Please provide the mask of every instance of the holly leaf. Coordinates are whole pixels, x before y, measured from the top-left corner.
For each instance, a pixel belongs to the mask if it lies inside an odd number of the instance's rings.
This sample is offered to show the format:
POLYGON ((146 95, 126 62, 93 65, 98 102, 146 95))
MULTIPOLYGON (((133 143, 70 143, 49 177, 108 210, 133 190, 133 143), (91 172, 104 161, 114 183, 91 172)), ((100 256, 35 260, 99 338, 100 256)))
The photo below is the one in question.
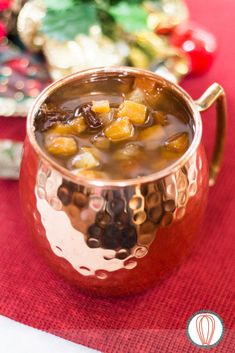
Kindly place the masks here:
POLYGON ((56 11, 58 10, 62 10, 70 8, 74 6, 74 0, 65 0, 61 1, 55 0, 44 0, 44 2, 45 6, 49 9, 52 9, 56 11))
POLYGON ((130 0, 130 2, 122 1, 111 7, 109 12, 114 18, 117 23, 127 32, 134 32, 146 29, 147 27, 147 14, 143 7, 140 6, 140 4, 136 3, 140 1, 136 1, 130 0))
POLYGON ((48 9, 42 23, 41 31, 49 37, 60 41, 73 40, 79 33, 88 34, 91 26, 98 24, 100 24, 97 12, 97 7, 93 4, 85 4, 79 3, 75 6, 58 11, 58 10, 48 8, 48 9))

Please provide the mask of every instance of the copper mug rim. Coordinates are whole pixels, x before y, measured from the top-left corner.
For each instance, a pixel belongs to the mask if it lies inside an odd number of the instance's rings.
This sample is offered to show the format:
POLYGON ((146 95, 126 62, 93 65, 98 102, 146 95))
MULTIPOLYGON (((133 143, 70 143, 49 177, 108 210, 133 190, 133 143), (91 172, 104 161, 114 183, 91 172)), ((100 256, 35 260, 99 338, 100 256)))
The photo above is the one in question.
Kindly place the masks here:
POLYGON ((26 129, 29 140, 35 152, 40 156, 41 160, 50 165, 57 171, 67 179, 77 184, 101 187, 123 187, 151 182, 165 177, 175 172, 185 164, 195 152, 200 143, 202 134, 202 125, 201 116, 197 106, 194 101, 186 91, 179 86, 152 72, 146 70, 123 66, 105 67, 93 68, 80 71, 67 76, 54 82, 44 89, 35 100, 28 113, 26 129), (38 144, 35 135, 34 120, 35 114, 46 98, 59 88, 67 84, 77 80, 91 77, 101 73, 106 74, 119 74, 126 75, 131 74, 142 75, 146 77, 154 79, 159 82, 164 86, 165 85, 178 95, 189 110, 194 123, 194 134, 192 142, 186 152, 176 161, 169 166, 149 175, 130 179, 111 180, 101 179, 89 179, 72 174, 69 170, 61 166, 47 155, 38 144))

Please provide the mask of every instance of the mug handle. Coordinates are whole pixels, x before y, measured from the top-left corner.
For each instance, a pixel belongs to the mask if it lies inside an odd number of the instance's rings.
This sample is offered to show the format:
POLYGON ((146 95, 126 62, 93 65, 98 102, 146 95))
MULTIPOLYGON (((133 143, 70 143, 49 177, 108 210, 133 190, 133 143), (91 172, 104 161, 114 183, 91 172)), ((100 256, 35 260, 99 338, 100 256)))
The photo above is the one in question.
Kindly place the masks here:
POLYGON ((217 176, 221 168, 222 161, 224 150, 227 119, 226 98, 224 90, 218 83, 213 83, 204 93, 200 98, 195 101, 196 106, 200 112, 206 111, 208 109, 215 103, 216 105, 216 131, 215 144, 211 161, 209 167, 209 186, 213 186, 215 184, 217 176))

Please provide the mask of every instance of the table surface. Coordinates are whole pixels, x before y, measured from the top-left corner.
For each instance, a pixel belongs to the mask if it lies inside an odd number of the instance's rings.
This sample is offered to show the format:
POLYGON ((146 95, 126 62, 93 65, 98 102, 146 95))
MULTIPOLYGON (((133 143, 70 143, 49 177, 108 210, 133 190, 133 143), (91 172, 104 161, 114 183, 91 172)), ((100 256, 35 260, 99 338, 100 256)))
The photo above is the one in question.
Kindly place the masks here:
POLYGON ((72 353, 99 353, 98 351, 82 346, 55 336, 30 327, 19 323, 8 318, 4 317, 0 315, 0 351, 3 353, 50 353, 54 352, 59 353, 63 353, 67 352, 72 353))

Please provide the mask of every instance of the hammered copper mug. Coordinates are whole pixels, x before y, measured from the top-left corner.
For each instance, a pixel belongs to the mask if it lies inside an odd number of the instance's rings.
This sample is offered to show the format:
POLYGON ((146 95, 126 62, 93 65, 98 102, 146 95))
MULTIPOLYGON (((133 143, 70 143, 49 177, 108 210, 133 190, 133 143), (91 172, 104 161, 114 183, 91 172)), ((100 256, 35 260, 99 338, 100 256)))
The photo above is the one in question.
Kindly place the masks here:
POLYGON ((205 92, 201 98, 195 101, 180 87, 150 72, 126 67, 116 67, 85 70, 62 79, 52 84, 39 95, 29 113, 27 123, 27 136, 25 141, 20 180, 20 191, 24 214, 34 239, 50 264, 69 281, 84 290, 101 295, 119 295, 140 292, 162 279, 180 263, 193 247, 198 236, 198 232, 205 210, 209 185, 213 185, 220 168, 224 143, 226 119, 226 107, 224 90, 216 82, 205 92), (42 151, 36 140, 34 130, 34 117, 42 103, 49 97, 63 87, 87 79, 131 74, 153 79, 159 84, 166 87, 183 102, 185 109, 190 113, 194 129, 193 141, 185 154, 169 167, 150 175, 128 180, 96 180, 75 176, 58 164, 42 151), (202 141, 202 123, 200 113, 216 102, 217 120, 217 129, 214 153, 209 168, 202 141))

